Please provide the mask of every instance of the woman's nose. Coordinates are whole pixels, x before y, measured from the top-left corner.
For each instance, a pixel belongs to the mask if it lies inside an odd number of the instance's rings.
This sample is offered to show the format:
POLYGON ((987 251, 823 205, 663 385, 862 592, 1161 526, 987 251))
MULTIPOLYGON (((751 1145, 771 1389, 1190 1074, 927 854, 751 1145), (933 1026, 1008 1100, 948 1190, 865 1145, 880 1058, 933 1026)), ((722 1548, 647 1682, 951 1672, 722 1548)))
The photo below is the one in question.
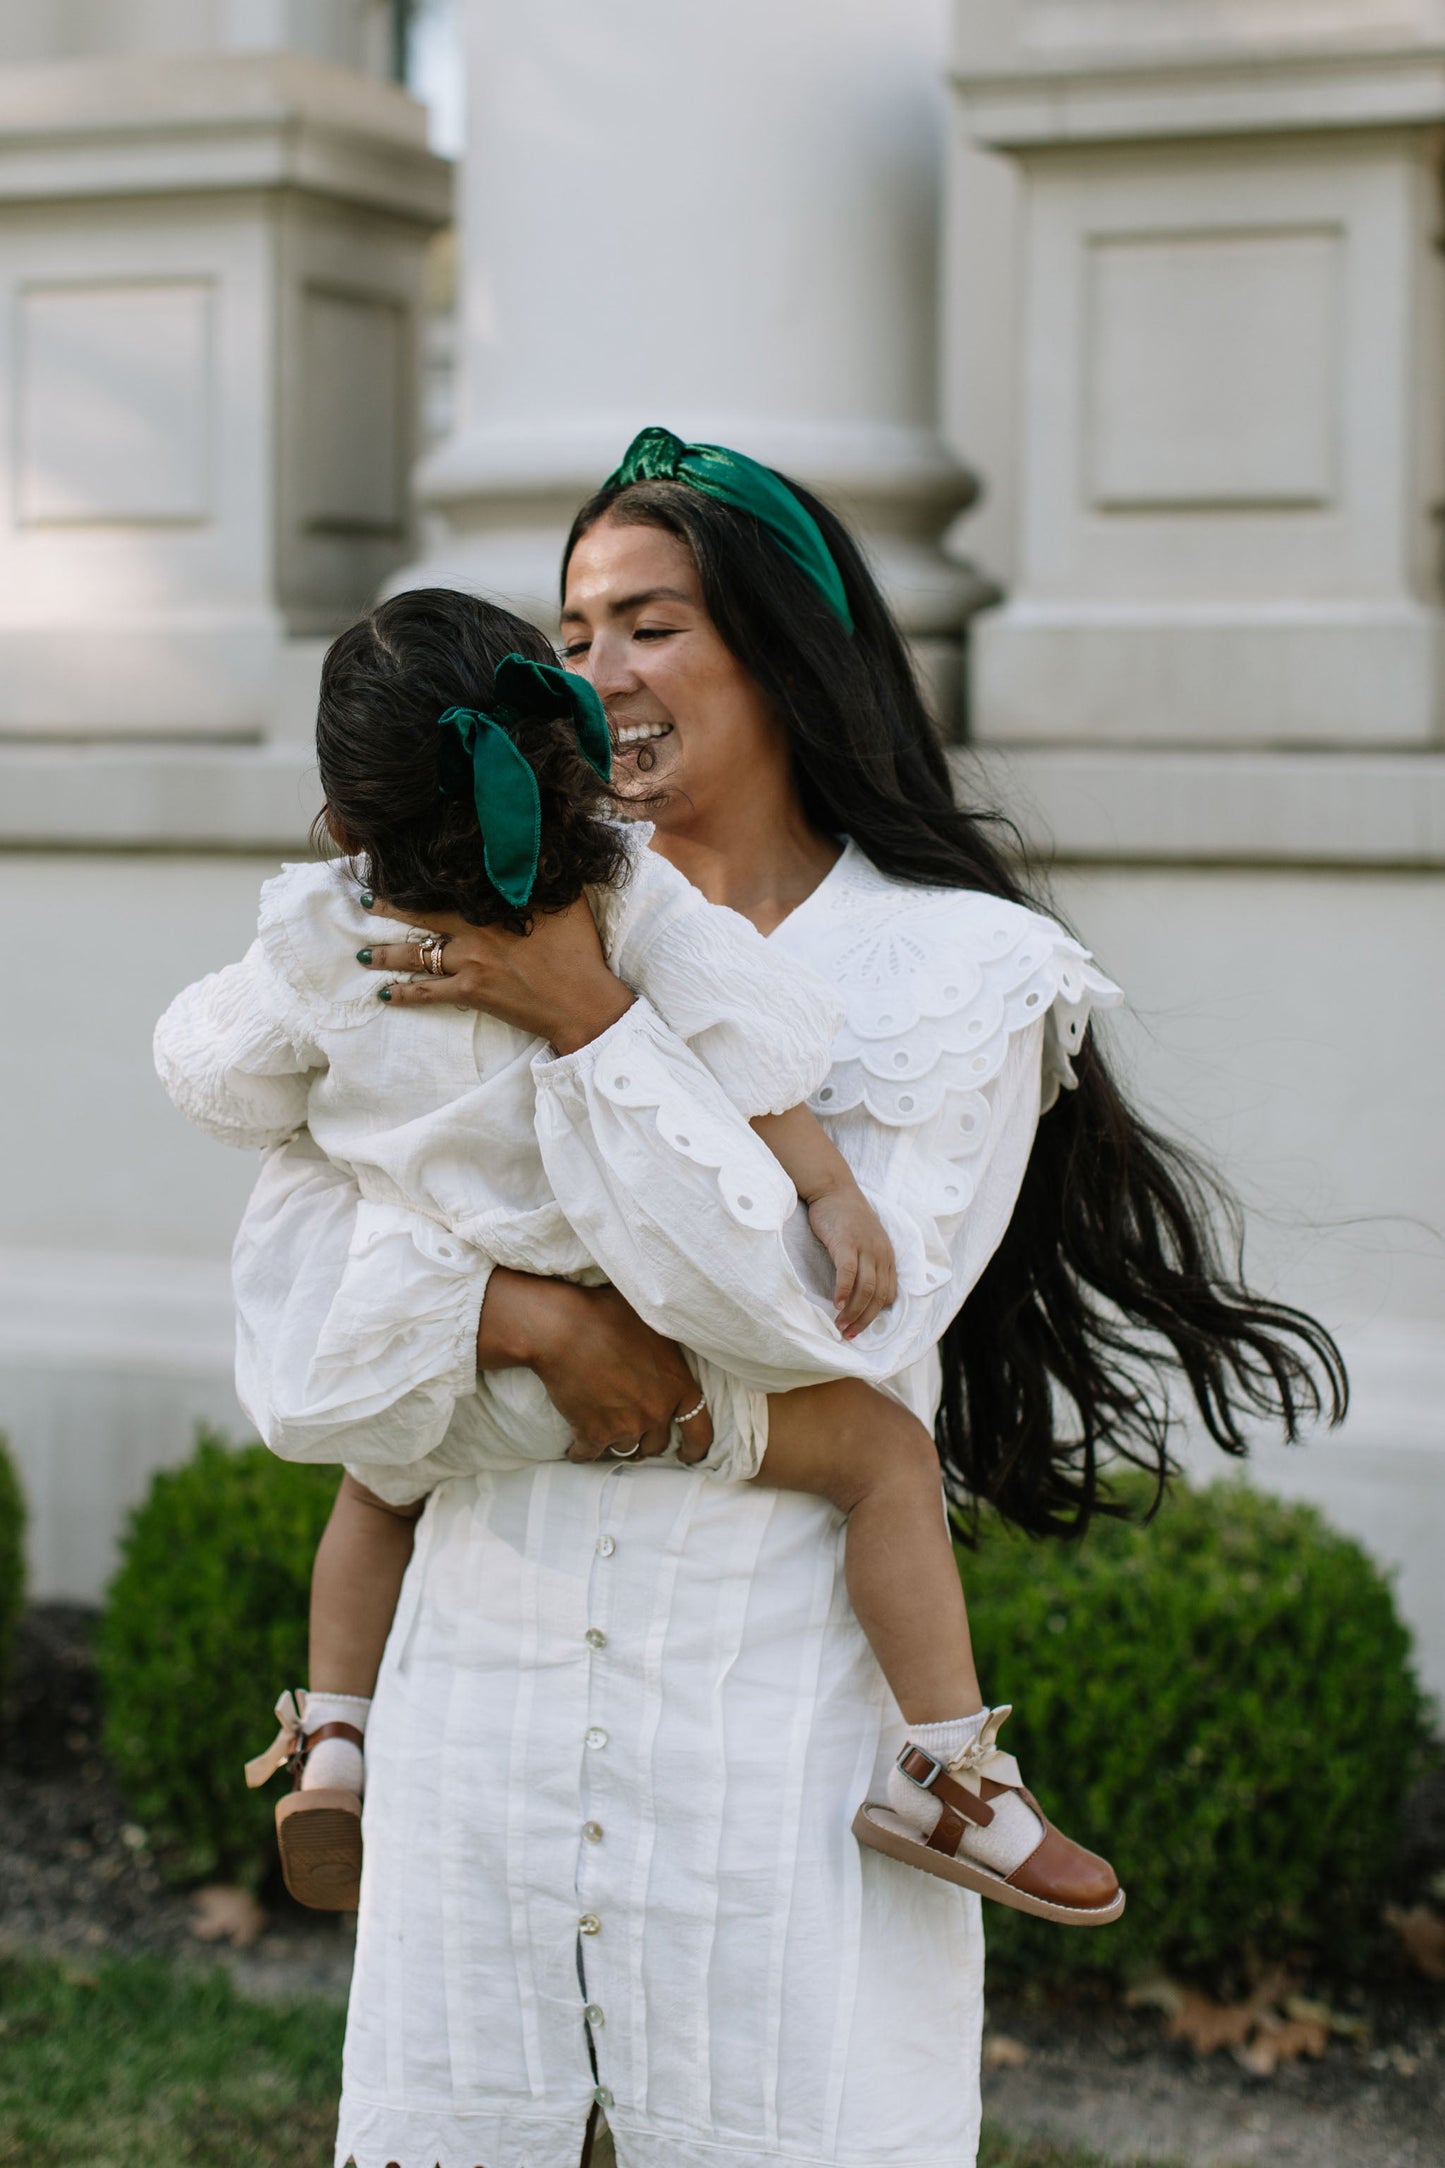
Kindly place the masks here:
POLYGON ((628 659, 627 643, 613 636, 604 633, 594 636, 581 665, 582 673, 587 676, 604 703, 638 689, 639 680, 628 659))

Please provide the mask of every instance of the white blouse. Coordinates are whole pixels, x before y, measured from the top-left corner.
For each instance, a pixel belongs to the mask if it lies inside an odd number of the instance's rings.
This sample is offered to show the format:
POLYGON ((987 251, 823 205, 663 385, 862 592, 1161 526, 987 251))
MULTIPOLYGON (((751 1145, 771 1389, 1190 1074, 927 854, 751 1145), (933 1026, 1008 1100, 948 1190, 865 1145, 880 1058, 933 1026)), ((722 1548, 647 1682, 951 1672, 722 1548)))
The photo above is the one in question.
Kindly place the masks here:
MULTIPOLYGON (((622 2168, 756 2168, 786 2162, 869 2168, 967 2168, 976 2150, 983 1949, 977 1900, 857 1847, 848 1824, 901 1742, 900 1720, 845 1597, 841 1519, 818 1500, 708 1482, 687 1469, 519 1457, 509 1372, 476 1382, 472 1354, 486 1259, 441 1253, 434 1223, 396 1209, 364 1231, 355 1188, 304 1136, 269 1153, 236 1248, 242 1391, 265 1437, 288 1458, 454 1466, 425 1511, 368 1727, 367 1854, 337 2159, 379 2168, 575 2168, 591 2103, 604 2105, 622 2168), (316 1355, 342 1280, 364 1249, 368 1271, 353 1277, 349 1364, 316 1355)), ((921 890, 887 879, 854 846, 766 945, 827 979, 848 1009, 831 1068, 811 1099, 887 1221, 901 1259, 900 1299, 858 1342, 843 1344, 796 1212, 773 1203, 775 1164, 709 1071, 644 999, 598 1040, 568 1058, 533 1057, 539 1147, 554 1190, 603 1270, 651 1321, 770 1391, 851 1372, 874 1380, 931 1418, 938 1390, 936 1344, 1007 1227, 1041 1108, 1064 1086, 1091 1007, 1121 998, 1079 947, 1046 918, 971 892, 921 890)))

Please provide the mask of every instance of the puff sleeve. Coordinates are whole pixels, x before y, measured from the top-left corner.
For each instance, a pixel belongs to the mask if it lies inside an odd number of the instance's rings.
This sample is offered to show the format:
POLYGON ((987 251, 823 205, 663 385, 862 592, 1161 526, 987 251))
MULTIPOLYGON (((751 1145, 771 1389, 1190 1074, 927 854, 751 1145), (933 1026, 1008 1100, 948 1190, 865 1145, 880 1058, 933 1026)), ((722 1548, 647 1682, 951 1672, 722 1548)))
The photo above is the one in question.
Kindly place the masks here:
POLYGON ((186 1118, 221 1142, 242 1148, 266 1148, 294 1134, 306 1121, 309 1072, 324 1065, 324 1058, 308 1036, 296 1003, 274 970, 259 939, 239 962, 193 983, 173 1000, 156 1027, 152 1046, 157 1074, 175 1105, 186 1118))

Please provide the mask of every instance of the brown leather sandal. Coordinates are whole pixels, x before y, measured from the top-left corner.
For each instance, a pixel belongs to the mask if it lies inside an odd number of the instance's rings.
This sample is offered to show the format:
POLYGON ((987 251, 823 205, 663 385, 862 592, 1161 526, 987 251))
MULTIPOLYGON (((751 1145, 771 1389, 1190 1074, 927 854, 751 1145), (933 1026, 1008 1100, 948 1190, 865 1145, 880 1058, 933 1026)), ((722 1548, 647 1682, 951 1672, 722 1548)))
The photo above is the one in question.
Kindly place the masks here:
POLYGON ((1125 1909, 1126 1898, 1109 1863, 1066 1837, 1052 1825, 1023 1783, 1014 1758, 997 1750, 997 1732, 1012 1709, 1006 1705, 992 1711, 978 1738, 947 1764, 910 1741, 899 1756, 889 1787, 892 1804, 866 1801, 854 1816, 853 1833, 863 1845, 1020 1911, 1070 1926, 1099 1926, 1117 1920, 1125 1909), (903 1803, 923 1808, 923 1831, 895 1809, 903 1803), (929 1803, 936 1803, 937 1813, 929 1820, 929 1803))
POLYGON ((320 1787, 302 1790, 305 1764, 312 1748, 327 1738, 343 1738, 364 1750, 364 1735, 357 1727, 342 1721, 328 1722, 307 1733, 294 1696, 288 1692, 277 1703, 276 1712, 282 1728, 271 1748, 245 1765, 246 1783, 256 1789, 283 1765, 292 1771, 292 1791, 277 1802, 275 1813, 278 1847, 284 1882, 293 1899, 311 1908, 332 1911, 357 1910, 362 1860, 361 1799, 349 1790, 320 1787))

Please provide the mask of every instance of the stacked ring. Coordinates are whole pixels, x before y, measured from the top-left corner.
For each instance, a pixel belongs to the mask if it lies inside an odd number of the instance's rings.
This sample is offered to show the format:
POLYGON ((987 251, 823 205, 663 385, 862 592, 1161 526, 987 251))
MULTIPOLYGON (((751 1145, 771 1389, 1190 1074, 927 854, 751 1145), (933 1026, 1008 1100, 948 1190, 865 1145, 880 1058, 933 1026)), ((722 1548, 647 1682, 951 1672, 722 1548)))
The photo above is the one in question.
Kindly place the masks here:
POLYGON ((446 974, 443 958, 447 942, 446 937, 431 935, 421 945, 420 953, 423 966, 428 973, 434 976, 442 976, 446 974))

